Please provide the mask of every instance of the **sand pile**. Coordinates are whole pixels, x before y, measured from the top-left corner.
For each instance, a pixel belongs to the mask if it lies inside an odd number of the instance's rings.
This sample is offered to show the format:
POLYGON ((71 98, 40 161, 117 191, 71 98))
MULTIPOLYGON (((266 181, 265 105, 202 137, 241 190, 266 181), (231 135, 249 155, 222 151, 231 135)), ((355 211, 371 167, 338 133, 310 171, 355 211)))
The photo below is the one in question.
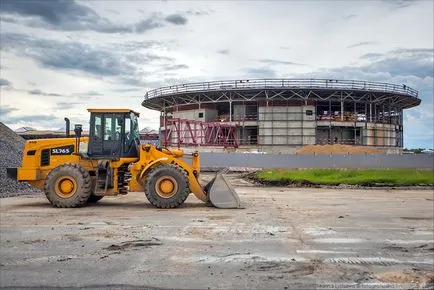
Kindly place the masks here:
POLYGON ((379 154, 383 153, 383 152, 373 147, 347 145, 335 144, 333 145, 306 145, 297 149, 296 152, 298 154, 342 154, 379 154))

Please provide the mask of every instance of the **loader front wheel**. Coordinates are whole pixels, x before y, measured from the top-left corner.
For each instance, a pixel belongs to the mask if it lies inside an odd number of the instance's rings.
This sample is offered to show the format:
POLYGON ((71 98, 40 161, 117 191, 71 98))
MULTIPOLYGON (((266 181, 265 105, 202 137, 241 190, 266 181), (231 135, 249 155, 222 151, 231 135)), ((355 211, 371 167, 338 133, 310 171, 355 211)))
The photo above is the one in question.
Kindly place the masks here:
POLYGON ((156 207, 161 208, 174 208, 184 203, 190 193, 188 179, 185 172, 178 166, 170 164, 162 164, 154 167, 145 177, 145 194, 150 203, 156 207))
POLYGON ((91 179, 89 174, 83 167, 78 164, 71 163, 67 163, 54 168, 48 175, 45 181, 44 188, 45 195, 52 205, 62 208, 66 208, 79 207, 85 204, 89 199, 91 192, 91 179))

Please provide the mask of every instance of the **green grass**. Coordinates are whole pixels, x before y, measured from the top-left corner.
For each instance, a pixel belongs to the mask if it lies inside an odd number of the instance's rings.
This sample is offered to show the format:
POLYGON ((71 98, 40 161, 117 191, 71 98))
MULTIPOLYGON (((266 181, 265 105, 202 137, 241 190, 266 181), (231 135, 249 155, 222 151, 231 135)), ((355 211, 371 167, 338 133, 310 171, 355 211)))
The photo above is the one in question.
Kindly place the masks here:
POLYGON ((434 172, 430 170, 392 169, 368 169, 364 170, 336 169, 308 169, 304 170, 267 170, 256 173, 256 177, 260 182, 281 183, 312 184, 335 185, 341 184, 362 185, 387 184, 396 185, 430 185, 434 184, 434 172))

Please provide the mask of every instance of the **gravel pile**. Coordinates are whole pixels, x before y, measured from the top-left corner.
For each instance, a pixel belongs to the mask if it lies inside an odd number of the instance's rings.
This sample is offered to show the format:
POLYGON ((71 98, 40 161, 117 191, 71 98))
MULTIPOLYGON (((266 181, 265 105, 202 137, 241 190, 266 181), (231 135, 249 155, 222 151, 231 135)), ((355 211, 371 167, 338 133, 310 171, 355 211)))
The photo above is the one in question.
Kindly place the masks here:
POLYGON ((21 161, 25 140, 10 129, 7 126, 0 122, 0 198, 32 193, 40 192, 40 191, 32 187, 27 183, 21 182, 20 183, 12 179, 7 177, 6 168, 11 167, 18 167, 21 165, 21 161))

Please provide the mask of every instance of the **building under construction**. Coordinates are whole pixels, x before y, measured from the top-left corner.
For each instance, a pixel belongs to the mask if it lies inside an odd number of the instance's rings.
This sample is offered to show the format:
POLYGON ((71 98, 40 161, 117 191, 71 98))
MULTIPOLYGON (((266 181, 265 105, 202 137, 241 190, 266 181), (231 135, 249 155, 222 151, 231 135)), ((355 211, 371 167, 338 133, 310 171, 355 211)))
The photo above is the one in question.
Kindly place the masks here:
POLYGON ((147 92, 142 106, 161 111, 161 128, 160 141, 162 146, 188 147, 193 146, 210 146, 214 148, 238 148, 243 151, 252 149, 269 152, 292 152, 300 146, 318 144, 340 144, 366 146, 372 146, 396 152, 403 147, 403 110, 419 105, 421 101, 417 91, 405 85, 371 82, 328 79, 255 79, 191 83, 165 87, 147 92))

